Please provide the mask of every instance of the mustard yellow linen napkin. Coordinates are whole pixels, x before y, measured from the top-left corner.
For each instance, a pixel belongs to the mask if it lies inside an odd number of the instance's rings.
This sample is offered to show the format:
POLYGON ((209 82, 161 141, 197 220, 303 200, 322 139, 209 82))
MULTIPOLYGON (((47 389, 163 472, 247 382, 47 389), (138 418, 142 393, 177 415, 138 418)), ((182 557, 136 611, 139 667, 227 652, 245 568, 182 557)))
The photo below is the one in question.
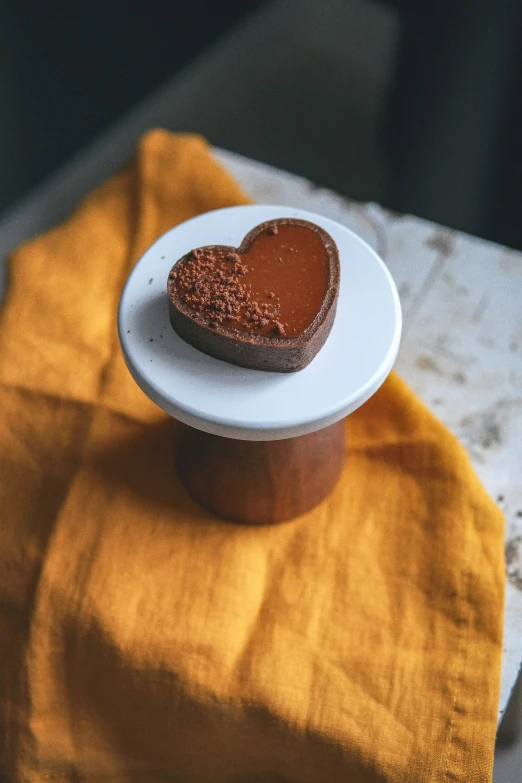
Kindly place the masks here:
POLYGON ((329 499, 307 515, 279 526, 250 528, 219 521, 188 497, 175 476, 172 451, 174 423, 146 399, 131 379, 121 358, 114 322, 123 284, 135 260, 164 230, 204 210, 248 202, 245 196, 213 159, 203 139, 154 131, 143 137, 133 162, 85 200, 65 224, 21 247, 11 258, 9 294, 0 317, 0 773, 12 781, 182 783, 271 781, 299 783, 482 783, 491 779, 501 654, 503 591, 503 519, 480 485, 461 446, 394 375, 372 400, 349 419, 346 464, 342 479, 329 499))

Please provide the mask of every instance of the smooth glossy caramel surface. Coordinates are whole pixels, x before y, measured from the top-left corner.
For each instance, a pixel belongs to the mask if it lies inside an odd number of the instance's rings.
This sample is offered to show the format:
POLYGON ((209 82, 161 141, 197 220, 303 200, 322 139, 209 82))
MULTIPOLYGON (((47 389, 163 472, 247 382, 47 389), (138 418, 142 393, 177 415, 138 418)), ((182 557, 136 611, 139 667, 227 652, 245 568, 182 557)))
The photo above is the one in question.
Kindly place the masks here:
MULTIPOLYGON (((290 225, 279 225, 275 236, 266 231, 259 235, 247 251, 242 254, 242 261, 248 269, 241 282, 247 285, 251 292, 252 299, 259 302, 277 302, 279 309, 279 321, 285 326, 285 336, 294 337, 304 332, 318 314, 328 289, 329 279, 329 261, 327 252, 318 234, 306 227, 290 225), (275 300, 268 297, 269 293, 275 293, 275 300)), ((234 324, 233 328, 248 330, 239 323, 234 324)), ((257 329, 255 333, 263 333, 263 329, 257 329)))

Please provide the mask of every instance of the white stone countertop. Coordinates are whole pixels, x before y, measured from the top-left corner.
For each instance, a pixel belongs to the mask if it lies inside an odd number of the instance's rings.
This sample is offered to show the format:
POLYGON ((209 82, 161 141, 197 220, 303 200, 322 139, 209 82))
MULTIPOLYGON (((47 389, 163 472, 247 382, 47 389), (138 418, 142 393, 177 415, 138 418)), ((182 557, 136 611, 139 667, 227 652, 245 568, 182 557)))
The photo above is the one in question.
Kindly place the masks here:
MULTIPOLYGON (((403 309, 404 333, 396 369, 437 416, 455 433, 468 450, 476 469, 487 490, 504 511, 506 522, 506 580, 505 631, 499 719, 503 714, 522 661, 522 253, 448 229, 411 216, 394 214, 375 204, 359 204, 281 170, 217 149, 216 154, 256 202, 293 206, 321 213, 351 228, 376 249, 387 264, 398 286, 403 309)), ((144 123, 144 112, 126 127, 122 125, 88 148, 0 220, 0 295, 5 272, 2 262, 13 247, 62 219, 77 200, 116 168, 127 155, 144 123)))
POLYGON ((505 632, 499 720, 502 715, 522 664, 522 253, 411 216, 392 213, 375 204, 358 204, 296 176, 220 150, 217 155, 256 201, 298 207, 321 213, 351 228, 375 248, 387 264, 397 284, 403 309, 404 329, 396 369, 436 415, 455 433, 464 444, 487 491, 503 510, 506 518, 506 577, 505 632))

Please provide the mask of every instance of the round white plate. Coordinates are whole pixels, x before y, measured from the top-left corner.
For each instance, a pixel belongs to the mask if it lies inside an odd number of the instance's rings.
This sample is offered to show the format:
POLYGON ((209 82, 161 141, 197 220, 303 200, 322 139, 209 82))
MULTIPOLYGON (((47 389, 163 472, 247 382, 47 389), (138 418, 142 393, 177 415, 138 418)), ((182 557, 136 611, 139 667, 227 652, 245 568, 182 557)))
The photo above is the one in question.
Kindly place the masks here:
POLYGON ((141 389, 168 414, 191 426, 216 435, 246 440, 277 440, 309 433, 334 423, 360 406, 379 388, 392 368, 399 346, 402 319, 399 300, 395 285, 387 269, 374 250, 350 230, 331 220, 307 211, 269 205, 254 205, 227 208, 205 213, 174 228, 161 237, 136 264, 125 286, 120 303, 118 325, 123 353, 130 372, 141 389), (213 244, 239 246, 245 234, 262 221, 284 217, 297 217, 314 222, 330 233, 340 250, 341 282, 336 318, 326 343, 311 363, 299 372, 284 374, 245 369, 207 356, 181 340, 170 325, 166 287, 169 270, 180 257, 195 247, 213 244))

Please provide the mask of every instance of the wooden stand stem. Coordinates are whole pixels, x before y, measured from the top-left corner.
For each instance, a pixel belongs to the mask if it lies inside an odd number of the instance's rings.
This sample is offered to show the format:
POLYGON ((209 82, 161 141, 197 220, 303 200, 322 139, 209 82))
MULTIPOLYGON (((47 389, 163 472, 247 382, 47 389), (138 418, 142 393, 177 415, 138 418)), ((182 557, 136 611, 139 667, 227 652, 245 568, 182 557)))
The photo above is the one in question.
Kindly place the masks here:
POLYGON ((275 441, 244 441, 215 436, 183 425, 178 448, 178 467, 180 478, 190 494, 206 508, 227 519, 248 524, 270 524, 296 517, 310 510, 328 496, 339 478, 343 466, 345 451, 345 421, 336 424, 310 434, 294 438, 275 441))

